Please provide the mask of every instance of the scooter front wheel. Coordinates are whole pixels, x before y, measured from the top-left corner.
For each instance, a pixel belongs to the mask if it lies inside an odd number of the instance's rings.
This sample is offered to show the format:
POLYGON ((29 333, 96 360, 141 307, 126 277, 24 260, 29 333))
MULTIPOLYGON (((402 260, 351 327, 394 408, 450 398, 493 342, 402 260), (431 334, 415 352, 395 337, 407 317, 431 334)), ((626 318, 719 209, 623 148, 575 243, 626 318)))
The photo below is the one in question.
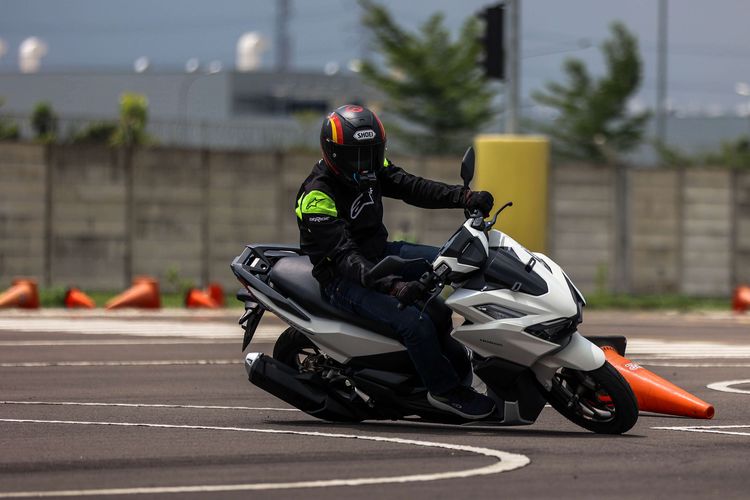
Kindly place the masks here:
POLYGON ((596 370, 585 372, 563 368, 554 375, 551 391, 546 392, 550 404, 560 413, 574 423, 595 433, 608 434, 623 434, 634 426, 638 417, 638 406, 636 398, 629 385, 614 367, 606 363, 596 370))

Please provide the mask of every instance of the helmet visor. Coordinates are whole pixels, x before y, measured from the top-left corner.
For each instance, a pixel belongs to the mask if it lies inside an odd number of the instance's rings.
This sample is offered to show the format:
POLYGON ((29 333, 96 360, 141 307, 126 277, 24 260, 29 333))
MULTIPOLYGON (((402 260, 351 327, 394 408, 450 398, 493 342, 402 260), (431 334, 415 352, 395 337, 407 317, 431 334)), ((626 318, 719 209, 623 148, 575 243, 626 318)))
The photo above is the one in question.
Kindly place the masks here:
POLYGON ((383 165, 385 145, 384 143, 377 143, 377 144, 350 146, 339 145, 335 151, 335 161, 336 165, 348 174, 357 174, 375 170, 383 165))

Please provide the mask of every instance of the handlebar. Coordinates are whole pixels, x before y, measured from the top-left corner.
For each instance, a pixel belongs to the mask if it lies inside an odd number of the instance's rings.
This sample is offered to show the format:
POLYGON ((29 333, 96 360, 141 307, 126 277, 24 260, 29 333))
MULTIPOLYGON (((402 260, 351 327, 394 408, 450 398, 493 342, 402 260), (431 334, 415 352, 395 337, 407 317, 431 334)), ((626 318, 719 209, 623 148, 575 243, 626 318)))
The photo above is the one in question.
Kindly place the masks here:
POLYGON ((483 231, 487 231, 491 229, 497 221, 498 218, 501 212, 507 208, 513 206, 513 202, 509 201, 496 211, 493 218, 489 221, 485 221, 482 213, 477 209, 470 212, 465 209, 465 214, 467 219, 473 219, 471 224, 472 228, 483 231))

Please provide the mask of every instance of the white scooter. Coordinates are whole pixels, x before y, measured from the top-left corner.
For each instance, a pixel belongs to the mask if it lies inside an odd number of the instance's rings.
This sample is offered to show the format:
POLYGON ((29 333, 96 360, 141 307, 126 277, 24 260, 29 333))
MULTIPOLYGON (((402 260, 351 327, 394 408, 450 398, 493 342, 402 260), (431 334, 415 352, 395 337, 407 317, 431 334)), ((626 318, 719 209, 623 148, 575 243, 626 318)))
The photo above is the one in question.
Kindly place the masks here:
MULTIPOLYGON (((620 434, 629 430, 638 419, 638 404, 630 386, 606 360, 602 349, 578 333, 585 299, 561 268, 546 255, 530 252, 511 237, 492 228, 508 202, 487 222, 478 212, 467 214, 467 221, 446 241, 433 263, 388 256, 371 270, 371 279, 398 273, 406 266, 426 266, 421 280, 427 291, 423 302, 436 301, 447 283, 454 289, 444 303, 465 320, 450 334, 471 352, 475 386, 485 386, 487 394, 496 401, 496 412, 482 421, 469 421, 434 407, 426 400, 427 393, 397 334, 385 326, 334 308, 321 297, 319 286, 311 274, 312 265, 297 247, 282 245, 248 245, 230 266, 245 289, 237 297, 245 302, 246 310, 240 321, 245 329, 243 352, 250 342, 264 311, 269 310, 289 325, 276 342, 272 357, 254 351, 246 356, 245 363, 250 382, 312 416, 331 421, 360 421, 368 419, 397 419, 473 425, 521 425, 534 423, 546 402, 571 421, 596 433, 620 434)), ((474 175, 474 151, 470 148, 464 157, 460 172, 467 187, 474 175)))

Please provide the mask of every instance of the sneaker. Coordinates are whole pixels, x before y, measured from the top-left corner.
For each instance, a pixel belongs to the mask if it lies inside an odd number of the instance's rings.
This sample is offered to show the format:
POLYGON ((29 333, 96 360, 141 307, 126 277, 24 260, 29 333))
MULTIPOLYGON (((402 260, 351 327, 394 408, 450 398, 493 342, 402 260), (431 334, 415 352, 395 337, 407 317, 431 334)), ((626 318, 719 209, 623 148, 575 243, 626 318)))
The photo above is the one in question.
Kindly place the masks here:
POLYGON ((487 417, 492 414, 495 409, 495 402, 490 398, 476 392, 471 388, 460 386, 438 395, 434 395, 428 392, 427 399, 436 408, 450 412, 466 419, 475 420, 481 419, 487 417))

